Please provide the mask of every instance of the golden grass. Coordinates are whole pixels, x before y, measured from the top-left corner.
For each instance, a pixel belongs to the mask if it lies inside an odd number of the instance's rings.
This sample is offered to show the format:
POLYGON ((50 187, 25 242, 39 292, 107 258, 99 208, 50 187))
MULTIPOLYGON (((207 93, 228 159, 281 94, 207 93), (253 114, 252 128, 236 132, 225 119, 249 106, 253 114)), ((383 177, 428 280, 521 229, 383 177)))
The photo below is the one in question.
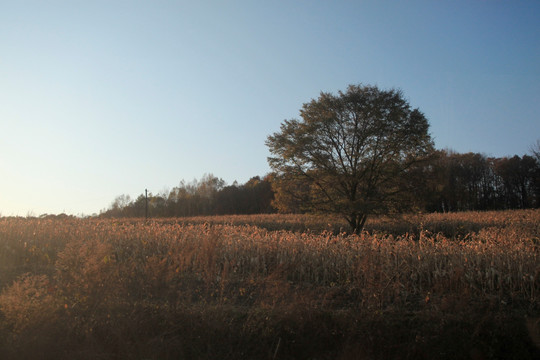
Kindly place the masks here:
MULTIPOLYGON (((377 316, 432 318, 435 314, 447 322, 458 314, 470 314, 475 309, 484 309, 487 314, 512 314, 530 318, 518 328, 523 332, 539 317, 540 279, 540 210, 428 215, 372 219, 362 236, 350 235, 339 231, 342 223, 328 217, 271 215, 157 220, 38 219, 0 218, 0 335, 4 335, 0 355, 13 356, 23 348, 47 349, 52 357, 93 357, 208 358, 230 354, 232 358, 242 358, 237 345, 241 344, 251 356, 310 354, 310 349, 293 347, 305 341, 300 332, 338 342, 318 350, 344 358, 359 342, 359 331, 377 316), (230 333, 234 329, 241 338, 222 339, 220 349, 208 350, 214 336, 230 333), (183 334, 188 323, 203 340, 183 334), (172 352, 157 345, 160 341, 177 350, 172 352), (189 353, 188 342, 197 353, 189 353), (260 341, 261 349, 252 345, 260 341)), ((393 339, 397 354, 404 347, 410 350, 412 345, 393 339)), ((376 340, 371 340, 371 354, 378 351, 376 340)), ((532 340, 524 340, 533 349, 532 340)))

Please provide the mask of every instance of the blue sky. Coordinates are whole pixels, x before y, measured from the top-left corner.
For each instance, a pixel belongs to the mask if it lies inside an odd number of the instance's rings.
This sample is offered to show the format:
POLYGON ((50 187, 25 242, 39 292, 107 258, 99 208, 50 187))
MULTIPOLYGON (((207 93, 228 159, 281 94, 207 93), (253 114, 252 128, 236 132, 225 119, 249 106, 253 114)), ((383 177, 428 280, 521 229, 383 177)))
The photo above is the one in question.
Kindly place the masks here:
POLYGON ((277 130, 284 119, 298 118, 300 107, 322 91, 337 92, 354 83, 402 89, 410 104, 424 112, 431 124, 430 131, 438 148, 451 148, 459 152, 480 152, 491 156, 524 155, 540 136, 540 2, 534 1, 104 1, 0 1, 0 213, 5 216, 50 213, 93 214, 107 207, 118 194, 140 195, 146 187, 155 194, 210 172, 229 183, 268 173, 266 137, 277 130))

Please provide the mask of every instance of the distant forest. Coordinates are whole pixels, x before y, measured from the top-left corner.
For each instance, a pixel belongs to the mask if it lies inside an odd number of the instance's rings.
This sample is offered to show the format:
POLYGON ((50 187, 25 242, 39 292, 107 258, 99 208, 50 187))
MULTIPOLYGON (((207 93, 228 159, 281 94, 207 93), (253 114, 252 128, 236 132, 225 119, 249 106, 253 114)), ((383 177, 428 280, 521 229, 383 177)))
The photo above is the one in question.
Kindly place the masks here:
MULTIPOLYGON (((534 150, 532 155, 495 158, 476 153, 458 153, 446 150, 439 150, 433 157, 432 161, 415 170, 418 174, 410 179, 422 183, 422 187, 413 186, 415 193, 410 197, 418 211, 429 212, 443 212, 540 208, 540 158, 534 150)), ((148 217, 189 217, 193 216, 273 213, 278 212, 278 207, 283 212, 298 213, 307 212, 299 205, 289 204, 285 207, 277 206, 272 185, 274 176, 270 174, 263 177, 255 176, 244 184, 226 185, 223 180, 210 174, 188 183, 183 181, 167 193, 149 194, 147 200, 144 193, 132 200, 129 195, 118 196, 107 209, 101 212, 100 217, 145 217, 147 201, 148 201, 148 217)))

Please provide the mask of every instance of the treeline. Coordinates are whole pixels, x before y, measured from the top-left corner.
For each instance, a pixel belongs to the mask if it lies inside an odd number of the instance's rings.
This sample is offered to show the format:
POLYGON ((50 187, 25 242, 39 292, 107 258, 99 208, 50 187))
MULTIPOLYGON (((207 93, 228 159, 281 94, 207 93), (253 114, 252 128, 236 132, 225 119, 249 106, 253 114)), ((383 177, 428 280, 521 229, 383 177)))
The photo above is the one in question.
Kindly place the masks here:
MULTIPOLYGON (((540 159, 538 154, 498 158, 489 157, 478 153, 458 153, 446 150, 441 150, 436 153, 431 161, 416 169, 416 176, 410 177, 410 181, 422 184, 421 189, 412 196, 419 210, 430 212, 442 212, 536 208, 540 208, 540 159)), ((150 217, 186 217, 207 215, 251 214, 272 213, 280 211, 295 212, 306 212, 305 208, 289 204, 282 206, 276 203, 280 197, 276 197, 272 187, 273 179, 272 173, 263 177, 255 176, 245 183, 228 185, 221 179, 209 174, 198 180, 187 183, 183 181, 176 187, 167 192, 148 195, 148 213, 150 217)), ((101 217, 145 217, 146 198, 142 193, 135 199, 131 199, 129 195, 118 196, 106 211, 102 211, 101 217)), ((419 186, 410 186, 417 190, 419 186)))
POLYGON ((492 210, 536 208, 540 207, 540 157, 528 155, 498 158, 489 157, 476 153, 469 153, 461 154, 449 151, 439 151, 433 162, 428 166, 430 174, 424 195, 425 210, 431 212, 465 211, 470 210, 492 210))
MULTIPOLYGON (((244 184, 240 185, 236 183, 227 186, 223 180, 209 173, 200 180, 194 180, 189 183, 182 181, 179 185, 168 192, 155 195, 149 193, 148 198, 148 215, 152 217, 187 217, 205 215, 250 214, 269 213, 276 212, 271 204, 274 196, 271 185, 271 177, 267 176, 262 179, 258 176, 253 177, 244 184)), ((142 194, 133 200, 127 195, 118 196, 107 210, 101 213, 101 217, 144 217, 146 212, 146 196, 142 194)))

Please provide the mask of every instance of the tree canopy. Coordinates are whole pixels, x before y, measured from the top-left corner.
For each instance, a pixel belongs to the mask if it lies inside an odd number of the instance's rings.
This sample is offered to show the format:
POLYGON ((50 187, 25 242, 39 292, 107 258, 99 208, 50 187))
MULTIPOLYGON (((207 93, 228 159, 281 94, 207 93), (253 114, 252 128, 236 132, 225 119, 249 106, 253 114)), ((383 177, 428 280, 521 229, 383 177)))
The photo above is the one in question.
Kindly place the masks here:
POLYGON ((272 156, 267 159, 275 174, 276 206, 283 211, 295 204, 304 209, 339 214, 345 217, 355 233, 361 232, 368 215, 384 213, 399 209, 406 205, 403 196, 411 194, 410 181, 401 181, 413 175, 415 166, 429 157, 433 150, 433 144, 428 131, 429 125, 425 116, 417 109, 412 109, 400 90, 381 90, 374 86, 350 85, 345 92, 340 91, 337 95, 323 92, 318 98, 304 104, 300 111, 301 119, 284 120, 279 131, 268 137, 266 142, 272 156))

